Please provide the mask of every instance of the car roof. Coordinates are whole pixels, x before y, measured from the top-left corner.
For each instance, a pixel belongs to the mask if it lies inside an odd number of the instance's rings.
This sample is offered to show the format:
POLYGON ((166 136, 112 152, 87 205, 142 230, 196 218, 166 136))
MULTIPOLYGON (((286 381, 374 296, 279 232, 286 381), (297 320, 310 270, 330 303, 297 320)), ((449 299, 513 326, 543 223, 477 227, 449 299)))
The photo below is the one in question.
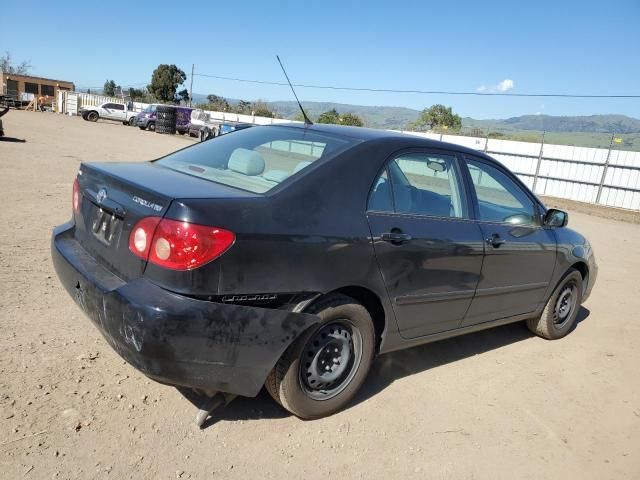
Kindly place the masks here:
POLYGON ((382 130, 362 127, 327 124, 314 124, 310 125, 296 122, 296 123, 277 124, 271 126, 276 127, 281 127, 305 129, 316 132, 329 134, 358 140, 363 142, 390 139, 398 140, 399 139, 408 141, 408 147, 443 149, 451 150, 483 157, 488 158, 483 152, 456 144, 430 139, 424 137, 388 130, 382 130))

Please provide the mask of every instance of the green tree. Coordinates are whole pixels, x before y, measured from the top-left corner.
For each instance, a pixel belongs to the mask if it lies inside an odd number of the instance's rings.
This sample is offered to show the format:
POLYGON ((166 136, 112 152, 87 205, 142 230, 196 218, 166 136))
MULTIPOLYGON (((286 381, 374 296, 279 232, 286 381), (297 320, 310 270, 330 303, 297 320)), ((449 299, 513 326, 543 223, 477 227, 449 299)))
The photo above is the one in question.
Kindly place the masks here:
POLYGON ((214 94, 211 94, 207 96, 208 105, 207 103, 207 109, 215 111, 222 111, 222 112, 231 110, 230 104, 228 102, 224 97, 218 96, 214 94))
POLYGON ((116 90, 117 86, 113 80, 106 80, 103 87, 103 95, 112 97, 116 95, 116 90))
POLYGON ((30 69, 31 69, 31 65, 29 61, 24 61, 18 64, 15 64, 10 53, 11 52, 6 51, 4 56, 0 57, 0 71, 5 73, 19 75, 23 75, 28 74, 30 69))
POLYGON ((340 125, 356 126, 360 127, 364 126, 364 122, 358 115, 351 113, 346 113, 340 117, 340 125))
POLYGON ((176 102, 179 103, 183 103, 187 105, 190 99, 188 91, 186 88, 183 89, 177 92, 176 98, 176 102))
POLYGON ((275 117, 276 115, 275 111, 272 110, 267 103, 261 100, 256 100, 258 101, 253 102, 251 109, 252 114, 256 116, 267 117, 275 117))
POLYGON ((324 124, 340 124, 340 118, 339 114, 335 108, 330 110, 322 113, 318 118, 317 123, 324 124))
POLYGON ((150 93, 161 102, 176 102, 176 93, 178 86, 182 85, 186 79, 186 74, 175 65, 161 64, 153 71, 151 82, 147 88, 150 93))
POLYGON ((252 103, 248 101, 242 100, 240 100, 234 109, 235 112, 241 114, 247 114, 247 115, 251 114, 252 108, 252 103))
POLYGON ((456 131, 460 129, 462 125, 462 121, 460 116, 452 112, 452 108, 439 104, 424 109, 417 121, 410 125, 410 127, 419 130, 451 130, 456 131))

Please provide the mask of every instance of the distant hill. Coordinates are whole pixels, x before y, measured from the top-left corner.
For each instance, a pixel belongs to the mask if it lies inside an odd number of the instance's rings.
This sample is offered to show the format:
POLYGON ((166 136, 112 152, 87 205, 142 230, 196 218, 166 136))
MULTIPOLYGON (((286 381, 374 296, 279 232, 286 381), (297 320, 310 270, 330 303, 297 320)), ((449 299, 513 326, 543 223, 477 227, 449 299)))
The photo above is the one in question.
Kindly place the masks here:
MULTIPOLYGON (((374 128, 389 129, 405 128, 408 123, 415 121, 418 117, 421 111, 403 107, 377 106, 365 106, 327 102, 303 102, 303 106, 307 112, 307 114, 313 118, 317 117, 322 113, 332 109, 335 109, 342 114, 347 113, 353 113, 363 118, 366 126, 374 128)), ((299 108, 296 102, 292 101, 267 102, 276 111, 285 118, 294 118, 299 112, 299 108)))
POLYGON ((467 127, 487 129, 494 128, 498 130, 529 130, 555 132, 614 133, 627 134, 640 133, 640 120, 623 115, 610 114, 609 115, 573 116, 527 115, 498 120, 478 120, 468 117, 463 119, 463 125, 467 127))
MULTIPOLYGON (((503 119, 478 120, 469 117, 463 118, 463 129, 467 132, 471 129, 477 128, 485 132, 500 132, 507 138, 535 142, 543 130, 548 133, 547 139, 561 144, 591 146, 608 146, 612 133, 624 135, 624 147, 636 149, 640 148, 640 120, 623 115, 609 114, 607 115, 573 116, 527 115, 503 119)), ((418 118, 420 111, 403 107, 381 106, 365 106, 339 103, 306 101, 302 104, 311 118, 317 118, 321 113, 335 108, 339 113, 353 113, 363 118, 367 127, 386 129, 403 129, 418 118)), ((300 113, 295 101, 275 101, 266 103, 282 118, 294 119, 300 113)), ((206 103, 206 95, 194 94, 194 103, 206 103)), ((227 99, 231 103, 238 103, 237 99, 227 99)))

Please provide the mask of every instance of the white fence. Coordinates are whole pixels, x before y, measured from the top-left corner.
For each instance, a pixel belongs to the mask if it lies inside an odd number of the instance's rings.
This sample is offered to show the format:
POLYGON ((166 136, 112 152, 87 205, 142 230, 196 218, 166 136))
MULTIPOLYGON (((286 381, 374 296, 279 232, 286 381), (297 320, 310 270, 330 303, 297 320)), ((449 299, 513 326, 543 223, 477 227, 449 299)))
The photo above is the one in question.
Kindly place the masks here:
MULTIPOLYGON (((640 211, 640 152, 569 146, 442 134, 415 132, 403 132, 410 134, 461 145, 485 152, 505 165, 536 193, 585 202, 640 211)), ((59 112, 76 114, 81 106, 96 105, 107 102, 126 103, 123 99, 73 92, 60 92, 64 97, 59 99, 59 112)), ((223 112, 207 112, 212 120, 263 125, 292 122, 291 120, 223 112)), ((134 110, 141 111, 149 104, 134 102, 134 110)))
POLYGON ((404 132, 411 134, 461 145, 485 152, 499 161, 512 171, 537 194, 547 195, 590 203, 635 210, 640 210, 640 152, 558 145, 440 134, 412 132, 404 132))

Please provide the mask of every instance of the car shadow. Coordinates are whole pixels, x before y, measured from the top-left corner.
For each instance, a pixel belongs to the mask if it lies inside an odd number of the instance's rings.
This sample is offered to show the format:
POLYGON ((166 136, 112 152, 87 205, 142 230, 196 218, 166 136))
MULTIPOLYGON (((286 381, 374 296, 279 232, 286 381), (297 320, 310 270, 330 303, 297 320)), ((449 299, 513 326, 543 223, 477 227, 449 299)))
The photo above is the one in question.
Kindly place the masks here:
MULTIPOLYGON (((522 321, 419 346, 382 355, 375 360, 367 379, 357 394, 347 407, 347 409, 367 400, 385 389, 395 381, 427 370, 439 367, 534 337, 522 321)), ((269 418, 284 418, 292 415, 275 402, 263 387, 256 398, 238 397, 226 406, 216 409, 202 426, 203 430, 221 421, 246 421, 269 418)), ((195 408, 193 412, 194 418, 202 398, 188 389, 177 389, 195 408)), ((577 317, 576 327, 589 317, 590 311, 582 306, 577 317)))
POLYGON ((12 143, 10 142, 17 143, 26 143, 26 139, 20 139, 12 137, 0 136, 0 141, 5 142, 12 143))
MULTIPOLYGON (((350 407, 368 399, 385 389, 395 381, 402 378, 506 346, 536 336, 528 330, 524 322, 509 324, 414 347, 379 356, 372 366, 366 381, 351 403, 350 407)), ((586 308, 581 306, 574 329, 590 315, 590 311, 586 308)))

